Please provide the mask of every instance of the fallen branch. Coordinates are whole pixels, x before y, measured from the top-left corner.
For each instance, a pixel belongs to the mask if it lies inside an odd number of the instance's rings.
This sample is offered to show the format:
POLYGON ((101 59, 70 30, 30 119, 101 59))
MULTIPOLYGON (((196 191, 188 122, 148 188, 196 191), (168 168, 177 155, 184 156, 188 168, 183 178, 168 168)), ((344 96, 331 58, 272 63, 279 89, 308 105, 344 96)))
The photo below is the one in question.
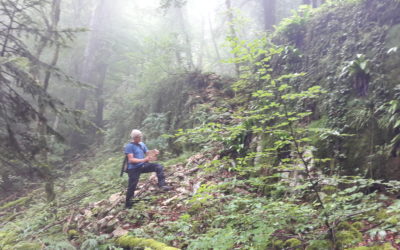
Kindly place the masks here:
POLYGON ((35 233, 35 235, 39 235, 38 234, 43 232, 54 226, 64 223, 67 219, 68 221, 69 216, 67 216, 61 220, 53 222, 54 223, 49 224, 43 228, 39 230, 39 231, 35 233))
POLYGON ((69 218, 67 223, 66 224, 65 226, 64 224, 63 231, 65 234, 68 230, 68 228, 75 214, 75 209, 73 209, 71 214, 69 218))

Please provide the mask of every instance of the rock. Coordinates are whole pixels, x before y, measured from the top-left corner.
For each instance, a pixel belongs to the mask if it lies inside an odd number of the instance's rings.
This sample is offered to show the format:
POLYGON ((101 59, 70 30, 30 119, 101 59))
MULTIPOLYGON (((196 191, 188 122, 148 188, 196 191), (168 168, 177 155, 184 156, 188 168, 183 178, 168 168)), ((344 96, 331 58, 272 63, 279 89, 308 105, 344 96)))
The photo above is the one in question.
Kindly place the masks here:
POLYGON ((121 193, 114 193, 116 194, 112 194, 109 198, 108 201, 111 203, 113 203, 117 201, 122 199, 122 197, 121 193))
POLYGON ((109 205, 109 204, 108 200, 103 200, 96 202, 92 205, 95 207, 104 206, 109 205))
POLYGON ((115 237, 120 237, 127 234, 129 231, 122 228, 122 227, 118 227, 112 232, 112 236, 115 237))
POLYGON ((93 215, 92 211, 90 210, 85 210, 84 213, 84 217, 87 219, 91 218, 93 215))
POLYGON ((108 227, 112 227, 119 223, 119 220, 115 218, 111 220, 105 225, 108 227))
POLYGON ((167 205, 172 201, 178 198, 180 196, 177 195, 175 196, 174 196, 168 199, 163 202, 162 201, 162 205, 165 205, 163 206, 167 205))
POLYGON ((180 180, 184 180, 185 179, 185 175, 182 173, 177 173, 175 176, 180 180))
POLYGON ((107 216, 103 218, 98 221, 97 220, 97 224, 99 225, 99 228, 101 228, 107 225, 108 221, 109 221, 115 216, 108 215, 110 216, 107 216))
POLYGON ((185 188, 184 187, 180 187, 176 189, 176 192, 183 194, 190 194, 191 192, 185 188))
POLYGON ((116 226, 118 225, 119 221, 120 220, 113 218, 115 219, 113 219, 109 221, 104 225, 103 224, 100 228, 100 230, 106 233, 110 233, 114 231, 116 226))

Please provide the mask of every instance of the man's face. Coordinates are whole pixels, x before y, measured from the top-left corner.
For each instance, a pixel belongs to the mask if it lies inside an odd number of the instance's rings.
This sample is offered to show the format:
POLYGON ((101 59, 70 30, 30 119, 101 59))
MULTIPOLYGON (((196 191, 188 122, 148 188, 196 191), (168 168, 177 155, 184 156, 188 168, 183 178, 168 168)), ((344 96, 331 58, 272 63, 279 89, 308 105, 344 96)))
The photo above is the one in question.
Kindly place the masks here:
POLYGON ((142 138, 142 136, 137 136, 133 138, 134 143, 138 143, 141 142, 142 138))

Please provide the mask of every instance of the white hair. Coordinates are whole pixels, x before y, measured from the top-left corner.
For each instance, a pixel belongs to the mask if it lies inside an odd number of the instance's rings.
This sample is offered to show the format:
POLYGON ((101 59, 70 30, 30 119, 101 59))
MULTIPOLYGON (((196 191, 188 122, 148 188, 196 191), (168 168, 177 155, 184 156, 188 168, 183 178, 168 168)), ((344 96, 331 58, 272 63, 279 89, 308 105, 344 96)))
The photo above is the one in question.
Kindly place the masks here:
POLYGON ((136 129, 133 129, 130 135, 132 139, 136 138, 137 137, 142 137, 143 135, 141 131, 136 129))

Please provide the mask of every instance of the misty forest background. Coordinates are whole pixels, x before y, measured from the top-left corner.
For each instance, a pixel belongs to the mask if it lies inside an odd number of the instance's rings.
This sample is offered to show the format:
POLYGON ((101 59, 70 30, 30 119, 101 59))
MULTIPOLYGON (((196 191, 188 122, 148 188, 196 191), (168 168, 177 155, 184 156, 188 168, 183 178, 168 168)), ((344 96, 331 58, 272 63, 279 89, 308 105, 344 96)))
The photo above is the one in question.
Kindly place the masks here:
POLYGON ((400 249, 400 46, 400 0, 164 0, 145 1, 133 0, 0 0, 0 249, 359 249, 400 249), (156 177, 150 173, 142 175, 132 210, 123 208, 127 176, 119 177, 123 158, 122 148, 133 128, 143 130, 147 147, 161 150, 160 162, 164 165, 171 192, 161 192, 156 187, 156 177))

